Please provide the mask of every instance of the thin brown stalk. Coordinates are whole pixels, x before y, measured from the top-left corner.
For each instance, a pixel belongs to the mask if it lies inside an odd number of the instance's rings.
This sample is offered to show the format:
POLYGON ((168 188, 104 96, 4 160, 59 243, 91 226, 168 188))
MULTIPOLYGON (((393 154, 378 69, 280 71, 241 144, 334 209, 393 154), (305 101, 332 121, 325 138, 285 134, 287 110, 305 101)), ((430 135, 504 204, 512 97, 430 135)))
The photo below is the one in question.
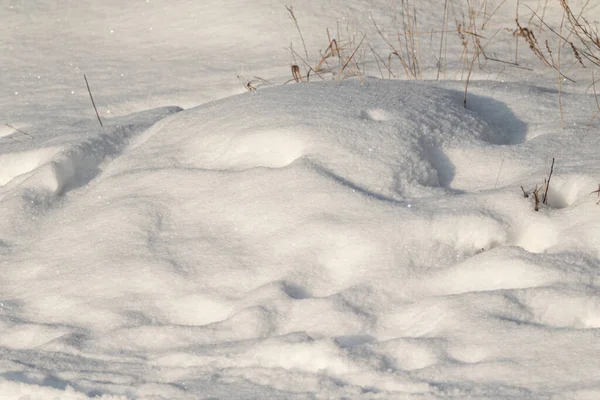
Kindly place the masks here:
MULTIPOLYGON (((419 40, 419 36, 413 34, 413 39, 416 43, 416 57, 417 65, 418 79, 422 79, 421 62, 420 49, 419 40)), ((413 10, 413 17, 414 21, 413 22, 414 30, 418 32, 417 18, 417 14, 416 7, 414 7, 413 10)))
MULTIPOLYGON (((545 4, 542 11, 542 15, 541 17, 542 21, 544 20, 545 16, 545 14, 547 7, 548 0, 545 0, 545 4)), ((539 27, 539 32, 543 31, 542 30, 542 24, 540 24, 539 27)))
POLYGON ((485 18, 482 24, 481 29, 484 29, 485 27, 485 26, 496 13, 505 2, 507 0, 502 0, 502 1, 494 10, 490 15, 489 17, 485 18))
POLYGON ((294 13, 293 8, 292 6, 285 6, 288 11, 290 15, 290 17, 294 23, 299 34, 302 42, 305 53, 306 60, 309 61, 309 58, 307 49, 305 41, 301 30, 298 24, 298 22, 294 13))
MULTIPOLYGON (((585 4, 582 7, 578 15, 575 19, 577 21, 579 21, 582 17, 583 13, 585 9, 589 4, 590 0, 587 0, 585 4)), ((567 37, 567 39, 570 39, 571 35, 575 33, 574 31, 571 31, 567 37)))
MULTIPOLYGON (((6 126, 30 138, 30 139, 34 139, 34 137, 28 133, 11 125, 12 124, 5 123, 5 127, 6 126)), ((12 138, 10 138, 14 140, 16 139, 12 138)))
POLYGON ((103 127, 103 124, 98 112, 97 108, 94 101, 86 75, 84 73, 84 78, 87 88, 93 107, 95 111, 96 115, 101 127, 103 127))
POLYGON ((472 60, 471 63, 467 77, 465 86, 464 101, 464 108, 468 107, 467 106, 467 99, 468 87, 474 63, 479 56, 481 51, 477 51, 472 60))
MULTIPOLYGON (((443 65, 443 79, 446 80, 447 76, 446 77, 447 69, 447 62, 448 58, 447 54, 448 50, 448 36, 450 35, 444 35, 443 42, 444 46, 443 65)), ((447 12, 446 17, 446 22, 445 29, 448 29, 448 21, 449 15, 447 12)), ((451 0, 452 2, 452 6, 454 6, 453 0, 451 0)))
POLYGON ((356 53, 361 46, 366 36, 366 34, 363 34, 363 36, 361 40, 358 45, 350 56, 342 67, 339 73, 338 72, 338 77, 341 76, 347 66, 353 58, 356 53))
POLYGON ((585 68, 582 58, 578 50, 572 42, 569 42, 569 44, 577 61, 581 67, 585 68))
POLYGON ((410 80, 409 69, 408 65, 406 63, 402 57, 398 52, 394 51, 388 56, 388 61, 389 67, 387 68, 391 70, 391 61, 392 55, 398 56, 397 57, 403 66, 404 70, 405 70, 406 78, 410 80))
POLYGON ((597 94, 596 87, 596 81, 594 75, 594 71, 592 68, 592 82, 594 94, 594 98, 597 106, 597 110, 589 121, 587 125, 588 126, 592 125, 591 124, 600 112, 600 105, 597 94))
POLYGON ((547 196, 550 184, 550 181, 553 173, 553 169, 555 161, 555 158, 552 158, 552 162, 550 171, 549 176, 546 182, 544 196, 543 194, 543 199, 542 203, 547 205, 547 196))
POLYGON ((533 71, 533 68, 525 67, 518 65, 511 61, 507 61, 488 56, 487 55, 486 60, 500 63, 508 65, 515 68, 529 71, 533 71))
MULTIPOLYGON (((557 68, 558 74, 558 97, 559 107, 561 119, 561 126, 564 131, 565 126, 564 123, 564 118, 562 100, 562 87, 561 64, 561 50, 560 39, 559 42, 557 56, 557 60, 558 64, 557 68)), ((560 34, 562 37, 562 31, 564 23, 565 13, 563 12, 560 28, 560 34)), ((554 164, 554 158, 553 161, 554 164)), ((546 191, 547 193, 547 188, 546 191)), ((545 201, 545 196, 544 199, 545 201)))
POLYGON ((291 68, 292 76, 295 81, 299 83, 299 82, 303 82, 303 78, 300 72, 299 66, 295 64, 291 66, 291 68))
POLYGON ((371 13, 370 15, 376 30, 384 42, 389 46, 392 51, 388 57, 388 63, 387 68, 391 78, 391 75, 393 75, 391 69, 391 58, 393 54, 398 57, 405 71, 406 79, 410 79, 409 71, 408 67, 400 53, 394 46, 383 34, 372 15, 371 13))
MULTIPOLYGON (((384 79, 384 75, 382 70, 380 66, 380 61, 385 67, 385 63, 381 58, 375 51, 371 45, 369 45, 369 47, 372 53, 379 71, 382 79, 384 79)), ((391 74, 391 71, 388 72, 391 74)))
MULTIPOLYGON (((551 65, 545 58, 537 46, 537 41, 535 41, 535 37, 532 32, 526 28, 523 28, 518 25, 519 29, 516 34, 519 34, 519 32, 526 32, 527 36, 523 35, 529 43, 532 50, 545 64, 556 69, 556 65, 551 65), (529 41, 528 37, 534 38, 535 46, 529 41)), ((562 36, 562 32, 559 33, 550 26, 544 21, 540 19, 540 22, 548 29, 560 39, 566 41, 566 38, 562 36)), ((576 82, 567 76, 563 73, 559 71, 561 77, 571 82, 576 82)), ((592 62, 595 63, 586 52, 581 51, 580 54, 583 54, 583 56, 592 62)), ((539 19, 540 18, 535 11, 525 4, 522 5, 526 7, 539 19)), ((600 66, 600 62, 595 64, 600 66)))
POLYGON ((329 44, 316 67, 313 69, 317 72, 321 70, 321 67, 324 62, 327 65, 327 59, 333 57, 337 56, 339 57, 340 52, 336 39, 330 39, 329 44))
MULTIPOLYGON (((515 64, 518 64, 518 53, 519 45, 518 36, 516 37, 515 50, 515 64)), ((519 10, 520 0, 517 0, 516 13, 515 21, 516 21, 518 27, 519 25, 519 10)))
POLYGON ((312 72, 311 71, 324 81, 326 80, 316 71, 312 68, 308 62, 304 59, 303 59, 290 45, 289 50, 302 61, 307 68, 308 70, 307 76, 308 78, 308 73, 312 72))
MULTIPOLYGON (((432 30, 416 32, 412 32, 412 35, 426 35, 430 36, 430 40, 432 40, 432 35, 435 34, 440 34, 445 33, 443 34, 452 33, 457 33, 460 31, 456 30, 451 30, 445 29, 447 30, 432 30)), ((468 30, 461 28, 461 32, 462 32, 466 34, 478 37, 485 38, 484 36, 477 34, 474 33, 468 30)), ((401 37, 405 36, 401 33, 397 34, 401 37)))
MULTIPOLYGON (((409 48, 410 34, 410 29, 407 25, 407 21, 406 3, 409 0, 401 0, 402 8, 402 15, 403 29, 405 41, 404 42, 407 59, 408 64, 410 68, 411 74, 414 78, 413 57, 410 56, 412 54, 409 48)), ((408 16, 409 24, 410 22, 410 16, 408 16)))
POLYGON ((445 30, 447 27, 447 12, 448 0, 445 0, 444 5, 444 9, 442 25, 442 32, 440 40, 440 44, 438 62, 438 68, 436 78, 436 80, 440 80, 439 79, 442 63, 442 52, 444 40, 444 34, 445 30))

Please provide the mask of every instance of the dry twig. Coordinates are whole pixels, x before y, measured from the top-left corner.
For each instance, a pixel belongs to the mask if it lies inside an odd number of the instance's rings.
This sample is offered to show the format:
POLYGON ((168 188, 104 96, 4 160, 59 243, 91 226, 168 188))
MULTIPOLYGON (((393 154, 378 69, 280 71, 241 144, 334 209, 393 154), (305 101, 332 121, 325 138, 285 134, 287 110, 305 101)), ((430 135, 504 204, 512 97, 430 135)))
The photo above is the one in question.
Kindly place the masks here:
POLYGON ((547 199, 548 201, 547 196, 550 184, 551 177, 552 177, 555 158, 552 158, 552 162, 550 171, 549 176, 546 182, 545 187, 545 191, 543 197, 543 204, 547 205, 548 204, 547 199))
POLYGON ((96 106, 92 95, 88 81, 86 76, 84 73, 84 78, 87 88, 93 107, 95 111, 96 115, 101 127, 103 126, 103 124, 100 117, 96 106))

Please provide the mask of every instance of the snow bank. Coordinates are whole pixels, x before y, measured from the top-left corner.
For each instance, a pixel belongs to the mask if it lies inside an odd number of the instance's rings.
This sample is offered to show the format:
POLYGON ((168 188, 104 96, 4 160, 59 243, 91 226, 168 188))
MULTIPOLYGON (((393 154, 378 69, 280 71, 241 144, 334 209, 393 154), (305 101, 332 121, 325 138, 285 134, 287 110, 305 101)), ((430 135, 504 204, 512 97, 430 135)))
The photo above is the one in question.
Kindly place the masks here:
MULTIPOLYGON (((400 14, 391 1, 303 2, 292 5, 313 63, 326 44, 327 31, 349 52, 365 32, 365 43, 354 53, 363 77, 325 82, 312 74, 311 83, 281 85, 290 78, 290 55, 282 46, 301 48, 298 33, 283 2, 116 1, 12 1, 0 7, 2 25, 0 91, 0 333, 0 398, 15 399, 300 399, 333 398, 388 399, 600 399, 598 330, 600 326, 600 221, 598 217, 598 121, 586 126, 597 107, 587 85, 590 70, 567 66, 568 52, 563 53, 563 70, 580 83, 562 82, 563 130, 558 112, 555 71, 543 68, 521 41, 518 68, 480 58, 471 75, 466 110, 463 106, 465 81, 405 82, 370 79, 381 74, 371 48, 384 58, 390 52, 372 22, 394 41, 400 14), (534 212, 532 191, 546 180, 554 157, 555 164, 547 202, 534 212), (81 74, 86 73, 105 126, 99 127, 81 74), (231 97, 244 91, 249 79, 260 90, 231 97)), ((510 60, 515 49, 514 3, 472 3, 487 56, 510 60)), ((466 58, 459 35, 447 34, 443 60, 439 60, 439 32, 418 39, 423 76, 435 78, 443 61, 443 77, 460 80, 466 58)), ((445 10, 437 1, 415 1, 419 31, 437 30, 447 16, 450 25, 469 13, 464 2, 445 10)), ((544 2, 520 0, 520 21, 526 27, 531 7, 539 11, 544 2)), ((550 1, 544 12, 550 23, 561 23, 561 9, 550 1)), ((585 14, 591 22, 600 7, 590 2, 585 14)))
POLYGON ((478 93, 470 98, 477 106, 464 110, 460 92, 433 85, 368 79, 279 87, 233 97, 180 112, 172 108, 124 118, 130 125, 112 125, 58 151, 32 148, 23 158, 32 159, 30 171, 13 177, 3 186, 5 215, 2 243, 1 351, 3 384, 15 393, 48 393, 71 385, 79 394, 149 398, 247 397, 302 398, 318 396, 376 398, 538 398, 550 392, 566 398, 594 396, 598 363, 595 329, 600 327, 600 298, 597 293, 599 232, 590 218, 596 206, 585 190, 590 176, 556 173, 550 206, 537 213, 518 190, 527 157, 538 144, 527 137, 523 122, 499 102, 478 93), (504 171, 503 184, 497 188, 473 166, 496 151, 518 166, 504 171), (53 165, 54 176, 43 173, 46 165, 53 165))

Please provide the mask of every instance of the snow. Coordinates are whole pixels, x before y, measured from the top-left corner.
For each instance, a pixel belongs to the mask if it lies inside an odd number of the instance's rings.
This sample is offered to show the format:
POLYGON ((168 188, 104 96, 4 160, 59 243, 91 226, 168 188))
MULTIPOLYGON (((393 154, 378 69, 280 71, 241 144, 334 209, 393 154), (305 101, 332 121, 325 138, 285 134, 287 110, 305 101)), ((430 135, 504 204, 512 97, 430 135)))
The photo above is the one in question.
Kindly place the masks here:
MULTIPOLYGON (((598 121, 587 125, 597 106, 587 90, 588 72, 575 66, 570 72, 579 82, 563 82, 564 130, 558 110, 555 71, 546 69, 521 44, 522 70, 492 63, 474 71, 465 108, 459 63, 448 62, 458 79, 413 81, 381 79, 376 65, 360 52, 367 73, 357 78, 333 73, 307 83, 283 83, 290 78, 288 51, 280 49, 291 41, 299 51, 298 34, 282 3, 229 1, 225 4, 189 1, 88 2, 42 0, 2 4, 0 102, 4 118, 0 136, 0 399, 298 399, 323 398, 404 399, 597 399, 600 395, 600 222, 597 190, 600 178, 598 121), (533 188, 542 187, 553 164, 547 203, 534 210, 533 188), (81 74, 88 77, 104 126, 99 127, 81 74), (267 80, 255 91, 246 91, 243 80, 257 76, 267 80)), ((390 2, 353 0, 344 6, 334 1, 293 5, 310 49, 322 45, 324 26, 368 33, 374 47, 384 54, 370 17, 383 27, 393 25, 390 2)), ((421 2, 420 27, 435 27, 443 17, 437 0, 421 2)), ((490 21, 489 35, 513 20, 514 7, 506 6, 490 21)), ((437 48, 438 39, 422 43, 424 75, 435 78, 436 61, 426 57, 427 46, 437 48)), ((509 51, 515 37, 503 30, 488 51, 509 51)), ((462 52, 461 43, 449 41, 449 54, 462 52)), ((556 6, 549 6, 546 17, 561 20, 556 6)), ((598 16, 598 5, 587 11, 598 16)))

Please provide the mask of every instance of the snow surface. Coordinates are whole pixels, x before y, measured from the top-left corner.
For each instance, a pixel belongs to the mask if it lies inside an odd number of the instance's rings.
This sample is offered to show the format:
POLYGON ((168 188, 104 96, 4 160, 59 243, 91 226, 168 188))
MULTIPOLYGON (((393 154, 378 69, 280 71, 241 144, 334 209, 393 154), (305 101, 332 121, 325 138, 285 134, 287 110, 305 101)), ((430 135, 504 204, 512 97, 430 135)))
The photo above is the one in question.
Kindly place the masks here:
MULTIPOLYGON (((563 87, 565 129, 561 129, 555 75, 542 67, 522 44, 521 57, 534 71, 491 65, 475 71, 466 110, 463 106, 464 81, 409 81, 378 79, 376 65, 365 62, 365 76, 270 85, 248 93, 236 75, 244 74, 282 83, 289 78, 288 54, 280 48, 299 38, 283 4, 275 1, 208 3, 189 1, 102 2, 37 0, 2 3, 0 99, 4 119, 0 139, 0 399, 299 399, 322 398, 406 399, 600 399, 600 210, 596 193, 600 177, 598 121, 586 126, 596 107, 580 68, 571 72, 583 81, 563 87), (523 197, 546 179, 555 158, 547 204, 534 211, 533 196, 523 197), (89 77, 105 126, 98 127, 81 74, 89 77)), ((390 1, 351 0, 343 8, 335 1, 293 5, 310 46, 322 40, 324 27, 342 21, 349 29, 372 30, 369 14, 381 25, 392 23, 390 1)), ((443 16, 437 0, 424 1, 421 26, 434 26, 443 16)), ((493 44, 498 52, 515 43, 511 32, 503 32, 493 44)), ((494 29, 512 20, 512 7, 490 20, 494 29)), ((424 71, 431 77, 437 67, 424 57, 424 71)), ((559 15, 556 6, 547 10, 548 19, 559 15)), ((450 51, 461 52, 460 43, 449 44, 450 51)))

